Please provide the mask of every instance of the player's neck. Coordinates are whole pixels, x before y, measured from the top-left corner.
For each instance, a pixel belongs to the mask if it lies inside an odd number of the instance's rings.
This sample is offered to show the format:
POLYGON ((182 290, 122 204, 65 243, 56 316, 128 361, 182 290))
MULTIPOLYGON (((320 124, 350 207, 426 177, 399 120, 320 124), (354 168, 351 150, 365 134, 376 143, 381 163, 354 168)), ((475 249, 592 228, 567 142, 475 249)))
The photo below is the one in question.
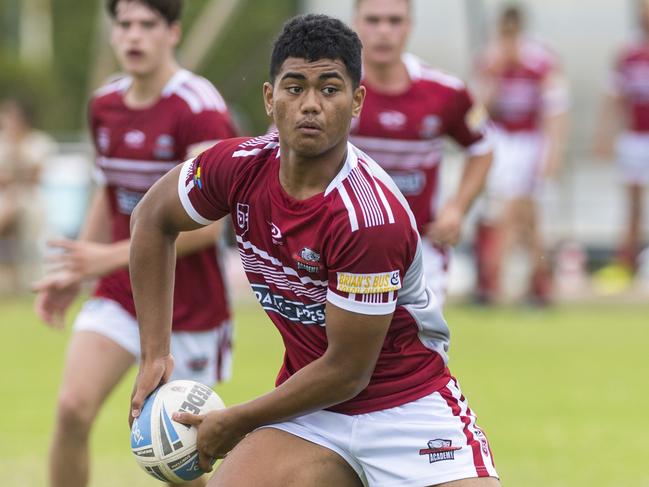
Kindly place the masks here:
POLYGON ((409 88, 411 81, 408 71, 404 63, 400 59, 396 62, 388 64, 377 64, 365 63, 363 76, 365 83, 374 89, 383 93, 390 94, 396 94, 404 92, 409 88))
POLYGON ((304 200, 323 192, 339 172, 346 158, 347 150, 347 140, 345 140, 328 151, 316 157, 303 157, 297 154, 287 147, 282 146, 280 150, 281 157, 279 173, 279 180, 282 187, 287 194, 298 200, 304 200))
POLYGON ((133 82, 125 94, 124 99, 125 104, 130 108, 139 109, 146 108, 155 104, 160 97, 164 88, 170 80, 179 69, 179 65, 174 61, 161 64, 159 68, 143 76, 133 76, 133 82))

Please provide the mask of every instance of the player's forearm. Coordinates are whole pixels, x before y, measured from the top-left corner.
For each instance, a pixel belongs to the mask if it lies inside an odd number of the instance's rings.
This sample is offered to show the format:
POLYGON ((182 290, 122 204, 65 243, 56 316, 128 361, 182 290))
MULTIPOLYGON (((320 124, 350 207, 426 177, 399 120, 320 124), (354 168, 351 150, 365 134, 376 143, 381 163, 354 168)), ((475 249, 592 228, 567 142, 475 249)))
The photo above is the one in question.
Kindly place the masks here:
POLYGON ((221 233, 222 226, 222 222, 220 221, 196 230, 185 232, 181 232, 176 242, 176 249, 178 256, 181 256, 193 253, 208 247, 214 247, 221 233))
POLYGON ((565 112, 546 117, 544 131, 546 137, 547 145, 546 165, 545 170, 546 174, 550 176, 556 174, 559 169, 563 159, 565 151, 568 128, 568 114, 565 112))
POLYGON ((172 316, 175 263, 176 258, 175 243, 177 233, 165 230, 162 224, 147 206, 140 211, 135 211, 132 216, 130 250, 130 276, 140 332, 142 361, 163 357, 169 353, 172 316))
POLYGON ((358 372, 350 371, 347 365, 336 359, 328 359, 326 354, 300 370, 274 390, 254 400, 230 408, 233 415, 246 433, 260 426, 286 420, 318 410, 324 409, 351 399, 357 395, 366 387, 369 382, 373 367, 367 368, 365 372, 358 372))
POLYGON ((492 151, 486 154, 470 156, 467 158, 459 185, 455 195, 453 195, 450 202, 458 208, 462 214, 466 214, 470 208, 473 202, 483 189, 491 164, 493 156, 492 151))
POLYGON ((600 148, 607 148, 611 146, 615 135, 619 128, 622 109, 621 106, 621 102, 616 98, 609 95, 604 100, 601 107, 595 134, 596 146, 600 148))

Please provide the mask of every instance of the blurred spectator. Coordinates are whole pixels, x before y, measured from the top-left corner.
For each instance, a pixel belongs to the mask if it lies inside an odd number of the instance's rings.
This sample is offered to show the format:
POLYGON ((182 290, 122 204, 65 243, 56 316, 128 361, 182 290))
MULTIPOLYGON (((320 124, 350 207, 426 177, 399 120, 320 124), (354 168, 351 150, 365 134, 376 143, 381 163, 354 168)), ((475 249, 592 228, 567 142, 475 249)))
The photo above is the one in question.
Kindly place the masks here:
POLYGON ((478 286, 476 298, 483 303, 502 298, 502 277, 507 259, 517 247, 523 249, 529 258, 531 279, 529 297, 534 303, 545 304, 549 301, 551 292, 550 263, 545 252, 539 224, 538 200, 546 181, 555 178, 562 162, 566 135, 568 99, 566 85, 555 55, 541 43, 525 36, 523 12, 518 6, 510 6, 502 11, 494 41, 486 48, 479 61, 479 93, 494 122, 494 163, 487 182, 486 203, 476 234, 476 253, 478 264, 478 286))
POLYGON ((618 279, 622 278, 628 283, 637 268, 642 236, 642 216, 644 189, 649 183, 649 1, 638 1, 638 16, 640 29, 627 44, 618 53, 608 85, 608 89, 599 122, 596 138, 596 152, 599 157, 609 159, 616 156, 621 180, 626 187, 628 219, 618 251, 615 264, 601 270, 597 277, 603 279, 613 275, 618 279), (613 140, 617 134, 617 138, 614 151, 613 140))
POLYGON ((0 292, 18 292, 26 289, 28 284, 35 276, 40 259, 38 255, 39 243, 44 224, 41 217, 43 212, 38 187, 41 172, 45 159, 55 152, 55 142, 49 135, 34 128, 32 110, 27 102, 16 98, 9 98, 0 103, 0 292))

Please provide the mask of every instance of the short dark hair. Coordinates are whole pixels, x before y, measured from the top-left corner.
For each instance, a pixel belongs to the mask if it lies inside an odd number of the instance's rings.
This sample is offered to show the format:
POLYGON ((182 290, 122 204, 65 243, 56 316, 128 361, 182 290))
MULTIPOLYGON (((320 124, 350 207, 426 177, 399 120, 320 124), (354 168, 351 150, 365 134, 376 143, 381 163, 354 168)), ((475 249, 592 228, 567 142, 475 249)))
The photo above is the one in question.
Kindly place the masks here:
MULTIPOLYGON (((358 9, 363 1, 364 0, 355 0, 355 8, 358 9)), ((410 8, 412 8, 412 1, 410 0, 406 0, 406 1, 409 5, 410 8)))
POLYGON ((140 3, 158 12, 166 21, 169 24, 179 21, 181 16, 183 4, 183 0, 107 0, 107 4, 106 4, 109 15, 113 18, 115 18, 117 13, 117 6, 120 1, 129 2, 135 2, 140 3))
POLYGON ((362 44, 356 33, 341 21, 335 18, 319 14, 307 14, 292 18, 284 24, 282 31, 274 42, 270 65, 270 80, 272 84, 281 66, 287 58, 292 57, 305 59, 309 62, 325 59, 339 60, 344 63, 350 76, 354 90, 360 85, 362 63, 361 58, 362 44))
POLYGON ((502 23, 513 23, 518 26, 522 27, 525 19, 525 15, 521 6, 517 4, 510 4, 505 7, 501 12, 500 18, 502 23))

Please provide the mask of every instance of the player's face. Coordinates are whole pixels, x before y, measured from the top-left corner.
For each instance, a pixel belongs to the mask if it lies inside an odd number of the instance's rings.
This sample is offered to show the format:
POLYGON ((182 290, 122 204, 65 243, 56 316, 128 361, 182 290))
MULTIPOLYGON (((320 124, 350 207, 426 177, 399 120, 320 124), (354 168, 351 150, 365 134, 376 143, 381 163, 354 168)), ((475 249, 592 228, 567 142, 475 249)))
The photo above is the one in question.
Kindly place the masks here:
POLYGON ((328 151, 346 143, 352 117, 359 115, 366 90, 362 87, 353 88, 351 79, 343 62, 339 60, 323 59, 312 62, 299 58, 289 58, 284 61, 273 83, 264 83, 264 99, 267 113, 272 116, 280 135, 280 140, 292 151, 302 157, 316 157, 324 154, 328 151))
POLYGON ((386 65, 399 62, 401 54, 404 50, 411 28, 410 6, 408 0, 363 0, 358 7, 355 19, 355 27, 363 45, 363 55, 365 63, 380 65, 386 65))
POLYGON ((173 51, 180 38, 180 28, 178 24, 168 24, 164 18, 156 11, 136 1, 124 0, 118 3, 112 29, 111 42, 119 62, 124 71, 134 76, 146 76, 151 74, 164 63, 173 59, 173 51))

